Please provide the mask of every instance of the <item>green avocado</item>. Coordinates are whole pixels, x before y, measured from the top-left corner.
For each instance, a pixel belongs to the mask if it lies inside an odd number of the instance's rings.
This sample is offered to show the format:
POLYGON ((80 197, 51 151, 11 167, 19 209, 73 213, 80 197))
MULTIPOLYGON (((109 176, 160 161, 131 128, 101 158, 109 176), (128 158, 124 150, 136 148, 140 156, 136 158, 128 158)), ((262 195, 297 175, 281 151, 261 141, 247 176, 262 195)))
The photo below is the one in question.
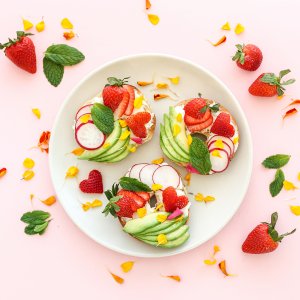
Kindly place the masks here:
POLYGON ((110 144, 111 145, 105 148, 103 146, 100 148, 96 150, 85 150, 78 158, 78 159, 85 160, 90 160, 93 158, 103 154, 106 152, 116 144, 119 139, 120 135, 121 135, 122 129, 120 125, 118 120, 114 122, 114 129, 112 133, 108 136, 105 142, 106 144, 110 144))
POLYGON ((124 231, 130 234, 135 235, 136 235, 142 232, 159 224, 161 223, 157 220, 157 215, 169 215, 169 213, 165 212, 155 212, 157 213, 152 213, 142 218, 133 219, 127 222, 123 228, 124 231))
POLYGON ((190 235, 189 236, 189 232, 186 232, 186 233, 182 235, 177 239, 170 241, 169 241, 165 244, 160 244, 159 246, 157 242, 156 242, 145 240, 140 240, 146 243, 157 247, 166 248, 174 248, 180 246, 187 241, 190 235))
POLYGON ((170 106, 169 111, 169 113, 171 128, 174 128, 174 125, 178 125, 180 129, 180 131, 174 138, 179 147, 188 155, 189 155, 189 148, 188 141, 186 133, 185 124, 183 120, 180 122, 177 121, 177 114, 174 106, 170 106))
POLYGON ((171 148, 170 148, 166 146, 164 139, 163 141, 168 151, 177 159, 183 162, 188 162, 189 160, 189 154, 182 150, 177 143, 174 138, 172 131, 170 120, 169 116, 166 114, 164 114, 164 125, 165 133, 166 137, 170 143, 171 147, 171 148), (171 149, 178 154, 176 156, 171 153, 171 149))
POLYGON ((169 159, 175 162, 181 163, 179 162, 182 162, 178 160, 173 157, 169 152, 164 144, 162 139, 162 135, 160 133, 160 145, 163 152, 169 159))
MULTIPOLYGON (((166 237, 168 241, 172 241, 177 239, 179 238, 188 231, 189 227, 188 225, 183 225, 176 230, 170 233, 166 234, 166 237)), ((151 235, 138 235, 137 238, 142 240, 145 241, 145 240, 153 242, 157 242, 158 235, 163 233, 159 232, 157 233, 159 234, 151 235)))

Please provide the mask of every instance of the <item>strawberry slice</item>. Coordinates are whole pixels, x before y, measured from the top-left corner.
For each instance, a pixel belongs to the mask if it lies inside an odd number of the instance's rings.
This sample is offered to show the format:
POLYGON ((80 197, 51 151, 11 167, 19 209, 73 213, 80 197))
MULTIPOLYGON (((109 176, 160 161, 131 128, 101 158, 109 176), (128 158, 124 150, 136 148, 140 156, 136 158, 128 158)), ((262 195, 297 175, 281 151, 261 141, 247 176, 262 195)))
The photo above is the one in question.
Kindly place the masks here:
POLYGON ((206 103, 205 99, 199 98, 195 98, 190 101, 184 106, 185 114, 192 117, 196 119, 202 119, 204 115, 204 112, 201 112, 201 110, 205 105, 206 107, 206 103))
POLYGON ((195 132, 200 131, 208 127, 212 124, 213 120, 213 119, 212 115, 209 119, 204 122, 203 122, 199 124, 188 126, 189 131, 191 132, 195 132))
POLYGON ((135 193, 146 201, 144 202, 148 202, 150 198, 150 194, 148 192, 144 192, 143 191, 139 192, 137 192, 135 193))
POLYGON ((129 199, 131 199, 131 204, 133 211, 135 211, 139 208, 144 207, 146 203, 146 201, 136 193, 131 191, 124 190, 120 190, 118 193, 118 195, 120 195, 129 199))
POLYGON ((134 105, 135 95, 134 87, 130 85, 124 85, 124 88, 128 91, 129 95, 129 100, 128 105, 124 114, 127 116, 130 116, 132 113, 134 109, 134 105))
POLYGON ((119 105, 115 112, 115 114, 119 117, 123 116, 128 106, 130 96, 127 90, 124 89, 123 97, 122 100, 119 105))
POLYGON ((151 114, 148 112, 138 112, 138 113, 131 115, 126 121, 128 126, 137 137, 144 138, 147 136, 147 130, 145 126, 151 119, 151 114))
POLYGON ((194 118, 186 114, 185 113, 184 120, 185 124, 189 126, 192 125, 194 125, 202 123, 206 121, 211 117, 211 113, 210 109, 207 109, 204 114, 202 118, 198 119, 199 118, 194 118))
POLYGON ((234 127, 230 124, 230 115, 227 113, 223 112, 219 114, 211 128, 211 132, 226 137, 233 137, 235 132, 235 131, 234 127))

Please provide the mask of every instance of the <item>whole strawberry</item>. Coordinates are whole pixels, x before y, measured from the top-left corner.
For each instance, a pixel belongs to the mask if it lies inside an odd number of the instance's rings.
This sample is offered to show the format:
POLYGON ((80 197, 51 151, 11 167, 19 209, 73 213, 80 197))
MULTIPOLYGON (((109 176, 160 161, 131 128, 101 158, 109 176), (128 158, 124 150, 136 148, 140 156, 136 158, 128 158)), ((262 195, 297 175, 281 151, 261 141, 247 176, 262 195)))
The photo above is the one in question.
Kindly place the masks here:
POLYGON ((233 61, 236 61, 237 66, 245 70, 252 71, 254 71, 258 69, 262 62, 263 58, 263 56, 261 50, 256 46, 252 44, 243 45, 239 44, 236 45, 237 50, 235 54, 232 58, 233 61))
POLYGON ((32 74, 36 73, 37 68, 36 67, 36 58, 35 47, 32 41, 28 36, 33 34, 29 33, 26 33, 22 31, 17 31, 17 39, 9 39, 9 42, 4 44, 0 44, 0 49, 4 49, 6 56, 16 65, 20 68, 32 74))
POLYGON ((295 79, 290 79, 286 81, 282 81, 282 78, 286 75, 291 72, 289 69, 288 69, 280 71, 278 78, 274 73, 262 73, 252 84, 249 88, 249 93, 255 96, 267 97, 271 97, 276 95, 280 96, 284 95, 285 87, 283 86, 291 84, 295 82, 295 79))
POLYGON ((268 253, 274 251, 278 246, 279 242, 281 242, 284 237, 293 233, 297 230, 295 229, 290 232, 279 236, 278 232, 275 229, 276 221, 277 223, 278 216, 277 212, 274 212, 271 217, 271 223, 262 223, 254 228, 250 233, 244 242, 242 246, 242 251, 246 253, 255 254, 259 254, 268 253))

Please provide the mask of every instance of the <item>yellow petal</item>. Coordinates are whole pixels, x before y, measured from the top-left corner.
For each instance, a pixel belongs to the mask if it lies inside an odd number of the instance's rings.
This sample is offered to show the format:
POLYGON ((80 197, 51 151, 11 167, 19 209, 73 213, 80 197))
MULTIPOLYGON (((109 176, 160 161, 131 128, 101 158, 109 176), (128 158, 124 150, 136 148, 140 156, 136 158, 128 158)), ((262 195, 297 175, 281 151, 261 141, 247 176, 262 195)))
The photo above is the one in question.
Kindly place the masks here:
POLYGON ((157 25, 158 24, 160 20, 158 16, 153 14, 148 14, 148 18, 150 22, 154 25, 157 25))
POLYGON ((107 142, 105 144, 104 142, 103 148, 106 148, 110 146, 111 144, 107 142))
POLYGON ((205 203, 206 202, 210 202, 215 200, 215 197, 211 196, 207 196, 203 199, 205 203))
POLYGON ((120 118, 119 123, 122 128, 123 128, 127 126, 127 124, 126 120, 121 120, 120 118))
POLYGON ((214 150, 210 153, 213 154, 211 155, 217 157, 222 158, 222 157, 219 150, 214 150))
POLYGON ((65 29, 73 29, 73 25, 68 18, 65 18, 61 20, 61 26, 65 29))
POLYGON ((154 211, 158 211, 162 206, 163 208, 163 203, 161 203, 157 205, 154 211))
POLYGON ((177 114, 176 118, 177 122, 182 122, 182 118, 183 120, 182 115, 180 112, 179 114, 177 114))
POLYGON ((163 186, 160 184, 152 184, 151 190, 152 189, 153 191, 157 191, 161 189, 162 189, 163 186))
POLYGON ((121 134, 120 139, 120 140, 124 140, 128 138, 127 137, 130 135, 130 131, 128 130, 126 130, 121 134))
POLYGON ((76 166, 72 166, 70 167, 69 167, 66 173, 66 176, 64 177, 68 178, 72 178, 76 176, 78 174, 79 170, 76 166))
POLYGON ((200 202, 204 201, 204 200, 205 196, 204 198, 203 194, 199 193, 197 193, 194 197, 195 200, 200 202))
POLYGON ((77 156, 80 156, 85 150, 83 148, 79 147, 80 148, 75 148, 75 149, 71 151, 71 153, 77 156))
POLYGON ((297 178, 300 182, 300 173, 299 171, 297 178))
POLYGON ((184 215, 179 216, 177 219, 176 217, 176 222, 179 222, 183 220, 184 219, 184 215))
POLYGON ((191 179, 191 173, 187 173, 184 178, 186 181, 190 181, 191 179))
POLYGON ((40 22, 35 25, 37 26, 35 26, 37 31, 40 32, 44 31, 45 27, 45 23, 43 19, 41 22, 40 20, 40 22))
POLYGON ((285 179, 283 183, 284 189, 288 191, 289 190, 294 190, 298 188, 293 184, 293 183, 286 180, 285 179))
POLYGON ((93 208, 102 206, 102 201, 98 199, 97 199, 93 200, 93 202, 91 203, 91 207, 93 207, 93 208))
POLYGON ((216 148, 224 149, 222 148, 224 148, 224 144, 222 140, 220 139, 219 139, 214 142, 216 143, 214 143, 216 148))
POLYGON ((236 144, 239 142, 239 136, 238 136, 233 139, 233 143, 236 144))
POLYGON ((38 108, 34 108, 33 107, 32 112, 39 120, 41 116, 41 113, 39 109, 38 108))
POLYGON ((218 252, 220 251, 220 247, 217 245, 215 245, 214 248, 214 255, 218 252))
POLYGON ((290 206, 290 209, 293 214, 297 216, 300 216, 300 206, 290 206))
POLYGON ((128 150, 132 153, 136 152, 137 148, 136 146, 132 145, 128 147, 128 150))
POLYGON ((192 142, 192 137, 189 133, 187 137, 188 143, 189 147, 190 146, 192 142))
POLYGON ((56 202, 56 198, 55 196, 51 196, 47 198, 47 199, 40 201, 46 205, 50 206, 54 204, 56 202))
POLYGON ((180 133, 181 129, 181 127, 177 124, 176 123, 173 127, 173 136, 175 137, 180 133))
POLYGON ((84 203, 82 204, 82 208, 84 211, 88 211, 91 207, 91 203, 89 202, 84 203))
POLYGON ((26 170, 23 174, 23 179, 27 181, 31 180, 34 176, 36 174, 31 170, 26 170))
POLYGON ((160 158, 158 158, 154 160, 152 160, 152 164, 160 164, 164 162, 164 158, 162 157, 160 158))
POLYGON ((283 95, 277 95, 277 99, 280 100, 281 100, 285 97, 284 93, 283 95))
POLYGON ((23 20, 23 27, 25 31, 31 29, 33 27, 33 23, 28 20, 24 19, 23 20))
POLYGON ((79 118, 80 122, 82 123, 86 123, 91 119, 91 115, 89 114, 85 114, 79 118))
POLYGON ((158 222, 162 223, 165 222, 168 216, 167 215, 159 214, 158 214, 156 218, 158 222))
POLYGON ((26 158, 23 162, 23 166, 28 169, 32 169, 34 167, 35 163, 31 158, 26 158))
POLYGON ((127 273, 127 272, 131 271, 134 265, 134 261, 128 261, 126 262, 125 262, 121 264, 121 269, 122 267, 123 272, 127 273))
POLYGON ((168 88, 168 84, 166 83, 157 83, 156 88, 160 89, 164 89, 168 88))
POLYGON ((117 283, 122 284, 124 283, 124 279, 120 277, 119 276, 112 273, 110 273, 113 278, 117 283))
POLYGON ((143 81, 139 81, 136 83, 140 86, 145 86, 153 84, 153 81, 149 82, 143 81))
POLYGON ((231 30, 231 28, 229 22, 227 22, 220 28, 223 30, 231 30))
POLYGON ((138 96, 140 97, 135 98, 134 103, 134 108, 138 109, 141 108, 143 103, 144 97, 143 95, 138 96))
POLYGON ((217 262, 215 258, 211 260, 209 259, 204 260, 204 264, 209 265, 213 265, 217 263, 215 262, 217 262))
POLYGON ((178 76, 174 77, 170 77, 168 78, 171 82, 173 84, 177 85, 179 83, 180 79, 180 77, 178 76))
POLYGON ((144 207, 137 209, 137 214, 139 218, 142 218, 146 215, 147 211, 145 207, 144 207))
POLYGON ((174 280, 178 282, 182 281, 181 280, 180 276, 176 275, 169 275, 164 277, 174 280))
POLYGON ((157 237, 158 246, 159 245, 163 245, 167 243, 168 242, 167 238, 165 234, 159 234, 157 237))
POLYGON ((238 23, 235 28, 235 30, 234 30, 237 35, 242 34, 240 33, 244 32, 245 29, 243 25, 239 23, 238 23))
POLYGON ((35 196, 34 194, 30 194, 30 201, 32 201, 35 196))

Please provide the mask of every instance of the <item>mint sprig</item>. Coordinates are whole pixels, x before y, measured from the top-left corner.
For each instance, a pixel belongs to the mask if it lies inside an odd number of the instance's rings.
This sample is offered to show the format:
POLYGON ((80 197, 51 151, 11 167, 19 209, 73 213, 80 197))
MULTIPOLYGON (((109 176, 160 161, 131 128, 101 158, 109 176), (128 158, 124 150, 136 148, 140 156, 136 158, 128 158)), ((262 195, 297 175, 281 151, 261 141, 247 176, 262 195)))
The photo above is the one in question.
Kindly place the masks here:
POLYGON ((107 190, 104 192, 106 196, 109 201, 102 212, 103 213, 104 213, 106 217, 109 214, 114 215, 112 216, 117 217, 117 214, 116 214, 120 209, 120 207, 115 203, 123 197, 121 196, 117 196, 117 194, 119 190, 119 185, 114 183, 111 189, 112 190, 107 190))
POLYGON ((25 227, 24 232, 29 235, 33 235, 37 234, 42 235, 46 230, 51 220, 49 219, 51 215, 50 214, 50 213, 38 210, 33 211, 29 212, 23 214, 20 220, 28 225, 25 227))
POLYGON ((282 154, 277 154, 267 157, 262 163, 262 164, 265 168, 276 169, 280 168, 286 165, 289 161, 291 156, 290 155, 282 154))
POLYGON ((200 112, 203 113, 205 113, 207 109, 209 109, 213 112, 218 112, 219 110, 220 104, 217 103, 213 105, 206 105, 202 108, 201 108, 200 112))
POLYGON ((189 152, 190 154, 190 160, 193 167, 199 171, 202 175, 208 174, 212 167, 212 165, 210 159, 210 154, 208 149, 206 145, 200 138, 196 137, 192 137, 192 143, 191 143, 189 152))
POLYGON ((46 77, 50 84, 56 87, 60 84, 64 74, 64 66, 72 66, 79 63, 85 59, 85 57, 80 51, 73 47, 63 44, 56 44, 48 47, 45 54, 43 61, 43 67, 44 73, 46 77))
POLYGON ((142 182, 134 178, 128 177, 122 177, 121 179, 120 177, 119 183, 122 188, 129 191, 134 191, 138 192, 142 191, 147 192, 151 192, 151 188, 149 186, 142 182))
POLYGON ((100 103, 95 103, 91 109, 91 113, 92 119, 96 127, 102 132, 107 135, 108 135, 113 131, 114 127, 114 118, 113 111, 108 107, 100 103))
POLYGON ((282 189, 283 187, 283 183, 285 179, 285 177, 283 171, 280 169, 279 168, 276 172, 274 180, 271 183, 269 187, 269 191, 270 191, 272 197, 274 197, 278 195, 282 189))

